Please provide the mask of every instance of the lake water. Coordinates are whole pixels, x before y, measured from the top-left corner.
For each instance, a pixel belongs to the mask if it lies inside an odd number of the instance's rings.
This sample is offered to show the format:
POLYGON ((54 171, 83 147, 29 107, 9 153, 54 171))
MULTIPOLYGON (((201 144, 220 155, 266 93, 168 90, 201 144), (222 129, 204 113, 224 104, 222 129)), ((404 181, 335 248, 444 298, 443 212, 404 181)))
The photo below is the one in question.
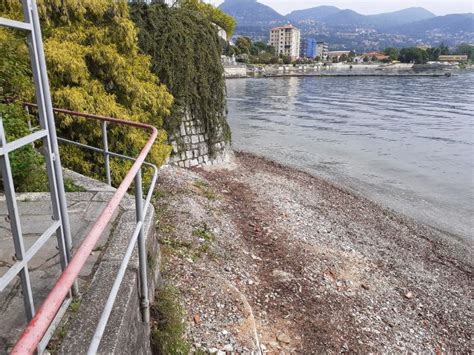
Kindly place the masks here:
POLYGON ((324 177, 361 193, 385 206, 430 225, 473 241, 474 218, 474 73, 462 73, 449 78, 411 77, 355 77, 244 79, 227 80, 229 119, 233 134, 234 149, 255 153, 324 177))

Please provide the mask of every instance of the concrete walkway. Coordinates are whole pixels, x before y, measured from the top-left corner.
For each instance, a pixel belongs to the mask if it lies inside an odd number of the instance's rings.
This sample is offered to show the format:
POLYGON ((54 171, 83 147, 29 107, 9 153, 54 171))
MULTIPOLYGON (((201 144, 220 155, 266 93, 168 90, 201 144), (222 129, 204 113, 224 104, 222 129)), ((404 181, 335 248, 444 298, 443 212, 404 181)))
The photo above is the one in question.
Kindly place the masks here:
MULTIPOLYGON (((106 185, 71 172, 66 172, 66 175, 73 178, 75 183, 85 188, 88 192, 67 193, 67 200, 71 225, 71 232, 75 246, 79 245, 93 225, 100 213, 112 196, 114 189, 106 185)), ((13 344, 26 324, 26 319, 21 292, 20 279, 16 278, 0 295, 0 354, 6 354, 13 344)), ((18 195, 18 203, 24 238, 25 248, 28 249, 36 240, 52 223, 52 209, 48 193, 28 193, 18 195)), ((56 239, 53 235, 35 257, 29 265, 33 294, 36 308, 40 306, 60 274, 60 266, 56 239)), ((14 262, 14 249, 6 205, 4 196, 0 196, 0 277, 4 275, 14 262)), ((117 217, 116 215, 90 256, 86 266, 80 275, 79 286, 83 288, 91 281, 94 272, 104 250, 112 228, 117 217)))

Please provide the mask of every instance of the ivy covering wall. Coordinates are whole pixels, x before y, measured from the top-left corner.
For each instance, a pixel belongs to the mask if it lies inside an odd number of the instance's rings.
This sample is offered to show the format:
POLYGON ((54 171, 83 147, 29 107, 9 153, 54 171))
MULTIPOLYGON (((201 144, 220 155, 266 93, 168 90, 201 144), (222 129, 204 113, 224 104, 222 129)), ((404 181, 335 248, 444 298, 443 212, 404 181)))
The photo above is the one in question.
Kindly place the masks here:
POLYGON ((167 86, 175 99, 170 120, 166 122, 165 126, 168 132, 175 132, 185 114, 202 122, 203 127, 209 136, 209 148, 212 155, 213 143, 221 141, 223 136, 230 141, 230 131, 225 118, 226 110, 225 83, 221 61, 221 44, 217 32, 217 28, 206 11, 202 11, 198 1, 182 1, 178 6, 172 7, 159 3, 147 4, 142 1, 135 1, 130 4, 131 17, 139 29, 139 46, 144 53, 151 56, 153 70, 167 86))

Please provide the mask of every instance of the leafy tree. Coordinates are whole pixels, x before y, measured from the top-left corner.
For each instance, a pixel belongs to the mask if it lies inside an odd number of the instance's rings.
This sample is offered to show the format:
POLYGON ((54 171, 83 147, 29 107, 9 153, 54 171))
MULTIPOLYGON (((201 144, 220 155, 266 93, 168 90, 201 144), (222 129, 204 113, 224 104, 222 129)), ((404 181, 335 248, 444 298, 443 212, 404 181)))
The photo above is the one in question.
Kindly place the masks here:
MULTIPOLYGON (((129 18, 127 1, 123 0, 110 1, 106 0, 42 0, 38 4, 43 26, 45 52, 54 106, 83 112, 94 113, 147 123, 162 127, 164 118, 170 111, 172 97, 164 85, 160 85, 157 78, 150 70, 150 57, 140 54, 136 40, 137 30, 129 18)), ((87 120, 63 116, 58 119, 57 126, 61 135, 77 141, 95 146, 101 146, 102 142, 100 125, 87 120)), ((94 177, 103 177, 103 156, 71 146, 61 146, 62 158, 65 166, 94 177)), ((148 134, 139 130, 117 127, 110 127, 109 136, 111 150, 133 156, 137 154, 148 138, 148 134)), ((152 149, 150 160, 159 165, 163 163, 170 150, 166 143, 166 133, 161 129, 158 142, 152 149)), ((3 0, 0 7, 0 16, 21 19, 21 4, 15 0, 3 0)), ((115 183, 119 182, 131 163, 112 159, 111 164, 112 178, 115 183)), ((17 53, 26 53, 25 46, 22 42, 17 53)), ((34 99, 20 88, 23 97, 29 100, 34 99)), ((12 39, 12 35, 8 34, 0 39, 7 42, 12 39)))
POLYGON ((409 48, 405 48, 401 49, 400 54, 399 60, 403 63, 407 63, 424 64, 428 61, 428 54, 425 50, 415 47, 411 47, 409 48))
POLYGON ((278 58, 275 54, 275 48, 263 42, 257 42, 253 43, 249 37, 238 37, 234 47, 235 53, 239 54, 238 61, 246 63, 259 64, 265 64, 278 63, 278 58))
POLYGON ((390 47, 389 47, 384 50, 384 54, 390 57, 390 60, 397 60, 399 56, 399 52, 400 52, 398 48, 390 47))
POLYGON ((425 51, 427 52, 428 60, 431 61, 437 61, 441 53, 441 48, 429 48, 425 51))
POLYGON ((215 143, 224 139, 230 140, 230 131, 225 118, 225 83, 223 75, 223 67, 221 63, 221 47, 215 26, 211 21, 193 6, 183 5, 171 8, 163 4, 132 3, 130 6, 131 16, 140 30, 139 35, 139 44, 142 51, 151 56, 153 70, 166 84, 174 96, 175 102, 172 111, 171 119, 166 122, 166 127, 169 132, 176 131, 186 113, 203 122, 203 127, 209 136, 209 148, 212 154, 215 143))
POLYGON ((230 57, 236 54, 236 50, 234 46, 233 46, 228 42, 224 42, 226 43, 222 45, 222 51, 223 55, 230 57))
POLYGON ((263 53, 268 53, 272 55, 274 55, 275 51, 275 48, 272 46, 265 44, 267 43, 261 42, 254 42, 256 43, 251 43, 251 54, 255 55, 259 55, 263 53))
POLYGON ((24 40, 14 35, 12 32, 0 27, 0 58, 2 59, 0 62, 0 101, 4 103, 10 103, 16 101, 25 100, 33 95, 33 89, 29 65, 27 60, 28 54, 24 45, 24 40))
POLYGON ((272 56, 269 62, 269 64, 280 64, 280 58, 279 58, 276 56, 272 56))
POLYGON ((443 43, 441 43, 439 47, 440 55, 449 55, 450 53, 449 47, 443 43))
MULTIPOLYGON (((24 192, 46 191, 47 187, 47 179, 45 171, 43 168, 44 160, 43 156, 36 151, 30 144, 9 154, 14 184, 17 191, 24 192)), ((31 133, 27 124, 28 117, 26 112, 21 105, 13 104, 4 104, 0 103, 0 115, 3 121, 6 134, 7 141, 14 141, 31 133)))
POLYGON ((472 45, 464 43, 464 44, 459 45, 456 50, 456 54, 463 55, 467 55, 469 60, 473 60, 474 58, 474 45, 472 45))
POLYGON ((291 64, 292 61, 290 56, 282 56, 283 64, 287 64, 285 65, 291 64))
POLYGON ((235 44, 237 54, 251 54, 251 50, 252 44, 251 39, 248 37, 238 37, 235 44))
POLYGON ((349 62, 353 62, 356 54, 355 53, 354 51, 351 51, 347 57, 347 61, 349 62))
MULTIPOLYGON (((7 141, 13 141, 29 134, 28 117, 26 111, 22 108, 21 102, 32 96, 32 88, 31 75, 27 59, 26 49, 24 46, 24 39, 17 38, 13 33, 5 29, 0 29, 0 81, 0 118, 2 119, 7 141)), ((9 154, 10 161, 12 170, 13 180, 16 190, 22 192, 45 191, 47 187, 46 175, 43 166, 43 156, 36 151, 32 145, 27 145, 9 154)))

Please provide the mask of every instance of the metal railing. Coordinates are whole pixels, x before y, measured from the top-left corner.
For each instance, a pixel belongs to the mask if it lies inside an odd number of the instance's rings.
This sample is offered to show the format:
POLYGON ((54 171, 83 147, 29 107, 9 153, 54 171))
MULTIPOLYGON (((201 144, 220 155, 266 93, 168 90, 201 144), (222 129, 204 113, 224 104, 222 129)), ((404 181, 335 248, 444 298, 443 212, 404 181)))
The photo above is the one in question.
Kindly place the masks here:
POLYGON ((98 240, 104 231, 131 185, 135 181, 136 225, 99 321, 88 351, 89 355, 96 353, 113 307, 119 289, 135 246, 138 242, 140 293, 139 291, 143 322, 149 322, 149 308, 147 274, 146 249, 144 235, 144 219, 150 204, 158 173, 157 166, 144 162, 158 135, 157 129, 149 125, 112 118, 57 109, 53 109, 45 60, 38 10, 35 0, 21 0, 24 14, 24 22, 0 17, 0 25, 26 32, 37 105, 27 104, 29 108, 36 107, 39 120, 39 130, 12 142, 7 142, 2 122, 0 118, 0 166, 15 252, 16 261, 0 279, 0 291, 4 290, 16 276, 20 277, 26 317, 29 322, 13 349, 11 354, 30 354, 36 351, 40 353, 45 349, 55 327, 71 302, 72 297, 78 293, 76 279, 98 240), (105 159, 106 181, 111 184, 110 167, 110 157, 130 160, 134 163, 72 258, 72 242, 58 145, 58 141, 102 153, 105 159), (53 222, 28 250, 25 248, 9 157, 10 153, 38 140, 42 140, 52 206, 53 222), (38 310, 35 309, 28 264, 54 233, 56 233, 62 272, 54 286, 38 310), (98 121, 102 123, 103 148, 93 147, 63 138, 58 138, 56 134, 54 112, 98 121), (149 130, 151 135, 136 159, 109 151, 107 132, 108 123, 149 130), (143 206, 142 170, 144 165, 152 168, 154 172, 146 200, 143 206))
MULTIPOLYGON (((85 238, 66 267, 53 288, 24 331, 11 353, 16 354, 34 353, 55 317, 74 282, 106 227, 111 220, 120 203, 133 182, 135 183, 135 194, 136 226, 130 240, 115 280, 100 318, 87 354, 96 354, 120 287, 135 246, 138 243, 140 294, 140 303, 142 314, 142 321, 149 323, 149 310, 146 250, 144 231, 144 220, 150 205, 159 169, 154 165, 144 161, 150 151, 159 132, 155 127, 145 124, 96 115, 80 113, 62 109, 54 109, 55 113, 102 121, 103 148, 94 147, 59 137, 58 140, 66 144, 70 144, 101 153, 105 156, 106 180, 110 181, 109 157, 134 161, 133 165, 100 215, 89 233, 85 238), (149 130, 151 135, 137 158, 127 156, 109 151, 108 147, 107 130, 108 124, 116 124, 149 130), (143 205, 142 164, 153 169, 153 175, 146 198, 143 205)), ((37 105, 26 104, 29 109, 37 105)))
MULTIPOLYGON (((65 270, 71 259, 71 251, 72 241, 64 189, 62 171, 48 79, 45 62, 43 45, 37 6, 35 0, 22 0, 24 22, 4 18, 0 17, 0 26, 19 30, 26 34, 30 59, 39 119, 40 130, 13 142, 7 142, 5 135, 3 124, 0 124, 0 167, 15 253, 15 262, 0 279, 0 291, 4 290, 18 274, 20 279, 24 305, 27 321, 32 320, 36 313, 28 265, 37 252, 45 245, 52 235, 56 234, 60 259, 61 271, 65 270), (9 156, 10 153, 38 140, 42 140, 52 208, 52 216, 53 222, 28 250, 26 250, 19 215, 9 156)), ((66 301, 62 302, 55 318, 50 320, 53 324, 59 319, 71 300, 70 296, 66 301)), ((51 333, 47 333, 37 348, 41 351, 45 346, 51 333)), ((72 294, 77 294, 77 285, 73 280, 72 289, 72 294)))

